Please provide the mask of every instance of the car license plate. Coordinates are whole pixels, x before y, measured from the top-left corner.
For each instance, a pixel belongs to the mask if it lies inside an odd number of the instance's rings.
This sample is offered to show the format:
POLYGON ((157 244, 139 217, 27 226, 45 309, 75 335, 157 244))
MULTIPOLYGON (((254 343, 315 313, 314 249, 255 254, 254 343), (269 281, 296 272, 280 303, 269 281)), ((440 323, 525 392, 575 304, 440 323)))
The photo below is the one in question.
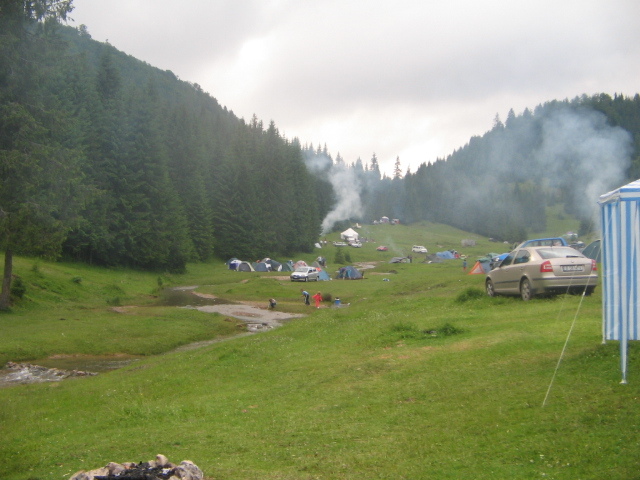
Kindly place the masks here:
POLYGON ((585 269, 583 265, 563 265, 562 267, 562 271, 565 272, 581 272, 585 269))

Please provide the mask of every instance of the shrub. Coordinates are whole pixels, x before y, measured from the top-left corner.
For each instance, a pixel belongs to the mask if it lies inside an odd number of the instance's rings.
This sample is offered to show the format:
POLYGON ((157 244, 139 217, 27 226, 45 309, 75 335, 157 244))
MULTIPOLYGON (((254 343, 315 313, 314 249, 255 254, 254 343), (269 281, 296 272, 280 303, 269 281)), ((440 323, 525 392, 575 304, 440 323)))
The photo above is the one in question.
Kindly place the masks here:
POLYGON ((478 288, 474 287, 468 287, 457 295, 455 299, 456 303, 464 303, 468 301, 475 300, 482 298, 486 298, 486 293, 482 290, 478 288))
POLYGON ((22 299, 26 291, 26 286, 24 282, 21 277, 17 276, 13 279, 10 292, 11 296, 18 299, 22 299))
POLYGON ((441 327, 437 330, 437 335, 449 336, 457 334, 463 333, 463 330, 456 327, 448 323, 447 323, 441 327))
POLYGON ((80 284, 82 281, 82 277, 78 276, 76 276, 72 278, 72 282, 77 283, 75 284, 80 284))
POLYGON ((410 323, 398 323, 390 326, 390 333, 386 335, 387 339, 393 342, 410 340, 417 341, 441 337, 446 337, 457 334, 463 333, 463 330, 456 327, 448 323, 438 328, 420 329, 415 325, 410 323))
POLYGON ((113 306, 120 306, 121 304, 121 298, 119 297, 112 297, 114 298, 107 299, 106 302, 108 305, 113 306))

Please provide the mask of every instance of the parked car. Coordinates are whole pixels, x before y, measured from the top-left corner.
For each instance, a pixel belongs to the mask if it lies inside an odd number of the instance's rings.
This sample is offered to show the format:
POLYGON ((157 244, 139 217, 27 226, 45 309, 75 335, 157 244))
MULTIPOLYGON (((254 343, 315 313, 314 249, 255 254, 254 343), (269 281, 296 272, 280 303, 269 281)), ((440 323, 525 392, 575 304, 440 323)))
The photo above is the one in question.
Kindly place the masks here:
POLYGON ((529 300, 537 295, 545 295, 566 293, 591 295, 598 284, 597 263, 571 247, 566 246, 542 246, 540 247, 519 247, 510 253, 492 270, 487 275, 485 281, 486 293, 492 297, 498 295, 519 295, 524 301, 529 300))
POLYGON ((349 245, 352 247, 358 248, 362 247, 362 244, 359 242, 351 242, 349 245))
POLYGON ((412 248, 412 252, 417 253, 428 253, 428 251, 426 247, 417 245, 414 245, 412 248))
POLYGON ((521 243, 518 247, 524 247, 547 246, 567 246, 569 245, 565 239, 561 237, 552 237, 548 238, 531 239, 521 243))
POLYGON ((298 267, 295 271, 291 273, 290 277, 291 281, 305 281, 303 282, 312 281, 319 281, 319 270, 315 267, 310 267, 306 266, 304 267, 298 267))
POLYGON ((337 242, 333 242, 333 245, 337 247, 340 247, 347 246, 347 243, 343 242, 339 242, 335 241, 337 242))
POLYGON ((388 251, 388 247, 386 246, 380 246, 375 250, 380 251, 388 251))

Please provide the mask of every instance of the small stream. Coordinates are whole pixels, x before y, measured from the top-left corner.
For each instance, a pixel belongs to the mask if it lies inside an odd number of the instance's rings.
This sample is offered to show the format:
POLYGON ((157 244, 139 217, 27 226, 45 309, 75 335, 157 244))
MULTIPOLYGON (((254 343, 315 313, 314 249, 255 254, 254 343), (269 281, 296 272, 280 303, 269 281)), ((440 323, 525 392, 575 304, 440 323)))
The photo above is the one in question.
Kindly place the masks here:
MULTIPOLYGON (((5 386, 28 383, 36 383, 58 381, 68 377, 67 373, 75 371, 80 372, 102 373, 121 368, 144 357, 142 356, 119 354, 121 355, 55 355, 47 358, 35 360, 26 364, 20 364, 21 368, 0 368, 0 388, 5 386)), ((201 309, 205 307, 219 305, 234 305, 231 301, 206 295, 197 295, 193 292, 198 286, 164 289, 156 304, 161 306, 195 308, 201 309)), ((198 342, 193 344, 194 348, 214 341, 198 342)), ((178 349, 184 350, 188 349, 190 345, 184 345, 178 349)))

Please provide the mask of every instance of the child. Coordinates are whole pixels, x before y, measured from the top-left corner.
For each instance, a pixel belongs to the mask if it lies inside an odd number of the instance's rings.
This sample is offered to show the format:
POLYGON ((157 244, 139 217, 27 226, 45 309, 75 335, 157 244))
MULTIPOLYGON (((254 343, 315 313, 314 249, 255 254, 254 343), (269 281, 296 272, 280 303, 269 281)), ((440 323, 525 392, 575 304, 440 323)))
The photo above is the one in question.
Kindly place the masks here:
POLYGON ((269 308, 274 309, 276 307, 277 303, 275 299, 274 298, 270 298, 269 301, 269 308))
POLYGON ((315 306, 316 308, 320 308, 320 302, 322 302, 322 296, 321 292, 316 292, 318 293, 314 295, 313 298, 315 302, 315 306))

